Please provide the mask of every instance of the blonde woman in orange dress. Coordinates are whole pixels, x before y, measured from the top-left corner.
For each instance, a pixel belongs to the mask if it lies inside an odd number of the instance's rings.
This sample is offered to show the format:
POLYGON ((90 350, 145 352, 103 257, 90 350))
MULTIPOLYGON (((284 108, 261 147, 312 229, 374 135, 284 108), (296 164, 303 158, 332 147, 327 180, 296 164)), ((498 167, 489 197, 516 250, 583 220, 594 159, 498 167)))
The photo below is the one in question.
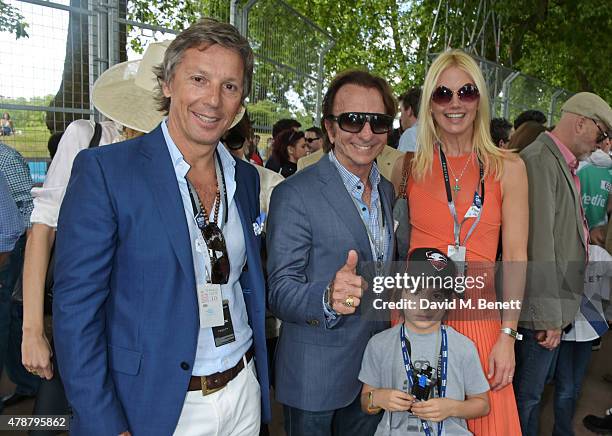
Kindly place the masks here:
POLYGON ((410 250, 420 247, 434 247, 450 255, 456 260, 466 260, 466 275, 484 277, 485 287, 466 289, 464 297, 474 304, 475 309, 459 309, 452 311, 447 322, 475 343, 483 368, 491 386, 490 402, 492 411, 485 417, 468 420, 468 427, 476 436, 517 436, 521 432, 512 384, 515 365, 514 346, 519 310, 477 310, 476 306, 479 299, 496 302, 494 266, 500 230, 502 234, 504 269, 503 301, 520 300, 524 291, 528 228, 528 186, 525 166, 517 154, 495 147, 489 133, 490 112, 487 89, 482 73, 474 60, 463 51, 453 50, 441 54, 432 64, 424 81, 417 137, 418 148, 413 158, 406 191, 409 204, 411 229, 410 250))

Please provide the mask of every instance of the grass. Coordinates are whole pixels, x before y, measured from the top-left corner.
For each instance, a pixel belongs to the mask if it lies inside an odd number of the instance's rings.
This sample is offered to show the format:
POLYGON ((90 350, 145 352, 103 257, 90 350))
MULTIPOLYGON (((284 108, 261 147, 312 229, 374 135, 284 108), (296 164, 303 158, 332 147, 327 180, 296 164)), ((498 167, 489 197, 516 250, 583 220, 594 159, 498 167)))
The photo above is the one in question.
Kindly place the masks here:
POLYGON ((17 130, 15 135, 7 136, 0 136, 0 141, 14 148, 22 154, 26 158, 48 158, 49 154, 47 148, 47 142, 50 135, 49 130, 45 127, 42 126, 38 128, 29 128, 26 130, 17 130))

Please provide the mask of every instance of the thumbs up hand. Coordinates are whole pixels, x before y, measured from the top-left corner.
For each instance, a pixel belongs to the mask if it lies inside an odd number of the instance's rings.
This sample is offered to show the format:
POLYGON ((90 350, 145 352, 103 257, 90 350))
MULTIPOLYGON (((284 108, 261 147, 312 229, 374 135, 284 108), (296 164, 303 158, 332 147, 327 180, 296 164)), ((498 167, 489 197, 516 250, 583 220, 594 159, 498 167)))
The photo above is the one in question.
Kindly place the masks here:
POLYGON ((358 260, 358 253, 354 250, 350 250, 345 263, 337 272, 331 285, 330 305, 337 313, 345 315, 353 314, 360 303, 363 293, 367 288, 367 282, 360 276, 356 272, 358 260))

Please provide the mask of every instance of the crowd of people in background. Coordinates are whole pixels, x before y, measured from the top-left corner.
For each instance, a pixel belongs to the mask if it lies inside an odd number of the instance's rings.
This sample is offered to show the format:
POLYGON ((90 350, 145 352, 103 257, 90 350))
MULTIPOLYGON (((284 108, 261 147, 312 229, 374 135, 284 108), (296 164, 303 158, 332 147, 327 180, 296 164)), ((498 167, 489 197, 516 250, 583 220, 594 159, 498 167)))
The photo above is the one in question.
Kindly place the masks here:
MULTIPOLYGON (((34 415, 72 415, 71 430, 75 435, 270 435, 271 397, 282 406, 282 421, 287 435, 539 435, 542 395, 546 382, 554 383, 554 436, 572 436, 576 406, 592 352, 608 329, 612 258, 612 198, 612 109, 600 96, 582 91, 566 100, 555 125, 539 110, 526 110, 511 121, 492 117, 486 82, 476 61, 460 49, 441 53, 430 66, 423 82, 395 98, 387 81, 364 70, 348 70, 334 76, 323 99, 321 125, 304 128, 295 118, 275 121, 263 158, 246 103, 253 74, 253 51, 234 26, 203 18, 170 41, 150 44, 141 60, 121 63, 103 73, 92 88, 92 103, 109 121, 78 120, 48 140, 52 159, 43 187, 33 187, 27 163, 16 150, 0 142, 0 366, 17 386, 0 408, 36 396, 34 415), (401 258, 405 273, 436 277, 487 276, 483 289, 465 291, 424 286, 395 290, 394 299, 441 301, 465 299, 522 303, 522 308, 485 309, 474 315, 469 309, 392 310, 378 317, 371 308, 371 277, 385 274, 401 258), (53 316, 53 337, 45 328, 45 316, 53 316)), ((612 432, 612 417, 586 416, 584 426, 595 432, 612 432)), ((9 113, 2 114, 0 136, 15 134, 9 113)))

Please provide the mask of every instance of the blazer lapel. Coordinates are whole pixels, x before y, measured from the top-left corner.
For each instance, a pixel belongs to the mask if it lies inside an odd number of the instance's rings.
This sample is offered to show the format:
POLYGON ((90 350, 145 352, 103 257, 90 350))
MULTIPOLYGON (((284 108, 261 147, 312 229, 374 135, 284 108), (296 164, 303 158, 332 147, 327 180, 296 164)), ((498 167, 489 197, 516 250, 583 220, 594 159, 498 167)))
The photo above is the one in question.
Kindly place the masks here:
POLYGON ((396 242, 394 225, 393 214, 393 202, 391 193, 384 190, 382 179, 379 185, 379 194, 381 199, 381 203, 384 213, 385 226, 385 230, 389 232, 391 236, 389 247, 386 254, 387 257, 385 258, 387 261, 396 260, 393 257, 395 252, 395 248, 396 242))
POLYGON ((143 142, 141 151, 145 158, 142 167, 147 179, 151 182, 152 190, 163 224, 163 230, 167 233, 174 251, 184 273, 189 280, 193 280, 195 285, 195 275, 188 228, 185 216, 184 207, 176 178, 176 175, 170 155, 167 149, 161 127, 157 127, 143 142))
POLYGON ((570 188, 572 195, 576 217, 576 221, 579 235, 584 246, 586 249, 587 243, 585 238, 582 213, 581 198, 578 192, 568 165, 566 161, 558 147, 550 137, 544 133, 541 135, 545 135, 545 143, 554 155, 556 158, 564 176, 570 188))
MULTIPOLYGON (((248 284, 252 288, 257 288, 259 283, 264 283, 260 253, 253 227, 252 219, 246 211, 248 211, 248 200, 245 196, 245 189, 243 185, 243 181, 240 175, 239 165, 236 165, 235 182, 236 180, 236 190, 234 196, 234 200, 238 213, 242 227, 246 250, 246 254, 248 271, 242 275, 241 280, 244 289, 244 283, 248 284), (242 281, 250 275, 250 282, 244 282, 242 281)), ((257 289, 251 289, 257 291, 264 295, 263 290, 257 289)), ((247 306, 252 299, 245 299, 247 306)))
POLYGON ((325 154, 317 164, 319 171, 320 179, 323 184, 321 188, 321 193, 328 203, 331 210, 334 210, 337 215, 340 222, 344 222, 346 226, 352 234, 357 244, 357 249, 360 254, 360 258, 363 253, 367 254, 364 261, 373 261, 372 252, 366 230, 363 222, 337 170, 329 160, 325 154))
POLYGON ((235 194, 234 199, 241 223, 244 235, 245 245, 246 243, 247 260, 252 258, 255 254, 259 255, 256 248, 255 237, 253 226, 250 222, 249 218, 244 212, 242 205, 242 201, 241 197, 238 193, 240 189, 237 189, 235 194))

